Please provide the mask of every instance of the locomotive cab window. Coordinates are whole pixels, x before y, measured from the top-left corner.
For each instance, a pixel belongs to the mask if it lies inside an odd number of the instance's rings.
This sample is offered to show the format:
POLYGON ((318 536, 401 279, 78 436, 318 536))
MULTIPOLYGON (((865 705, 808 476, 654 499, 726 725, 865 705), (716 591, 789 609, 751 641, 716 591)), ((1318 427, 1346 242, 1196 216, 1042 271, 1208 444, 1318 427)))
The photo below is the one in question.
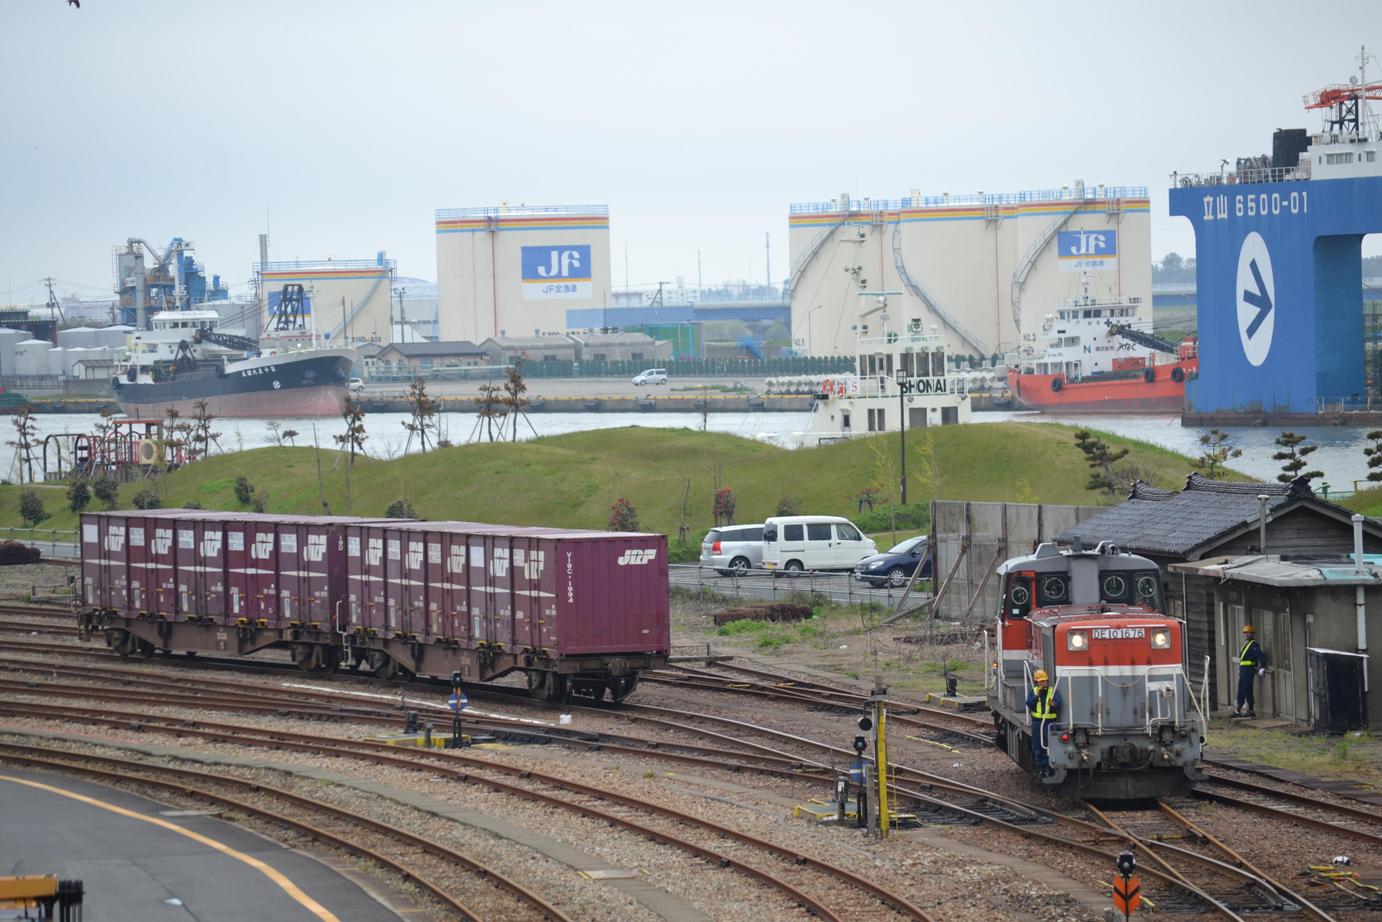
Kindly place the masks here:
POLYGON ((1005 617, 1019 619, 1026 618, 1032 607, 1033 596, 1032 585, 1033 579, 1032 574, 1011 574, 1007 579, 1004 600, 1004 611, 1005 617))
POLYGON ((1037 581, 1037 591, 1036 595, 1038 607, 1046 607, 1054 605, 1066 604, 1069 600, 1069 589, 1067 577, 1063 574, 1039 574, 1037 581))

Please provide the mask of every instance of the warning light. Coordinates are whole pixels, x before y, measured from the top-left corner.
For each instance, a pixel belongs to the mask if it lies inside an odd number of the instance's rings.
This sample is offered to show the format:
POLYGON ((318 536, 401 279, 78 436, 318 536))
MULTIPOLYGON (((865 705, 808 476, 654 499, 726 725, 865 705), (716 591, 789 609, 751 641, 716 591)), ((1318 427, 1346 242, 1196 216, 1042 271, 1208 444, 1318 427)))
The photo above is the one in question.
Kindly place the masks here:
POLYGON ((859 729, 864 732, 867 732, 871 730, 873 726, 873 722, 869 716, 862 716, 857 723, 859 729))
POLYGON ((1121 851, 1117 858, 1116 866, 1118 871, 1125 876, 1131 875, 1135 871, 1136 867, 1135 857, 1131 851, 1121 851))
POLYGON ((867 739, 863 736, 856 736, 853 741, 853 747, 857 754, 863 755, 867 748, 867 739))
POLYGON ((1062 733, 1060 736, 1060 741, 1064 743, 1068 743, 1071 738, 1069 733, 1062 733))

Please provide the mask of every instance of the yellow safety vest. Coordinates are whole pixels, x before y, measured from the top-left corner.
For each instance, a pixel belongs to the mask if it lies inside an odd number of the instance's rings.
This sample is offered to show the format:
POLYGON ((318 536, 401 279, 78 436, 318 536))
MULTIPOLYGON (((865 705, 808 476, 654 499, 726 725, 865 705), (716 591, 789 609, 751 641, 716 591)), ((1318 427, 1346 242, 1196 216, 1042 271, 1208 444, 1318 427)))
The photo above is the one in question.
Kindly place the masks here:
POLYGON ((1248 652, 1251 647, 1255 643, 1255 639, 1246 642, 1243 647, 1240 653, 1240 666, 1253 666, 1258 665, 1258 659, 1248 659, 1248 652))
POLYGON ((1039 687, 1034 689, 1037 701, 1032 713, 1033 719, 1054 719, 1058 717, 1058 713, 1049 707, 1050 698, 1055 689, 1048 687, 1044 689, 1039 687))

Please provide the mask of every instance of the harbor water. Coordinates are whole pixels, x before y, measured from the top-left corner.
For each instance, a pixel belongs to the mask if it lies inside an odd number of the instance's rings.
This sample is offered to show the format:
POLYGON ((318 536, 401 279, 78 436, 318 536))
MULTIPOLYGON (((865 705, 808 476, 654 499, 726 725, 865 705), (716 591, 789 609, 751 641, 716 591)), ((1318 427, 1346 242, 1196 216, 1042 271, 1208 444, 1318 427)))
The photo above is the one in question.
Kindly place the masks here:
MULTIPOLYGON (((518 440, 582 431, 633 426, 700 429, 736 435, 792 448, 815 443, 816 435, 806 435, 809 413, 745 413, 608 413, 534 414, 519 423, 518 440)), ((1199 436, 1208 429, 1182 427, 1178 416, 1065 416, 1027 412, 990 412, 973 414, 974 424, 998 422, 1056 423, 1085 427, 1135 439, 1195 458, 1200 452, 1199 436)), ((1321 470, 1332 494, 1366 487, 1367 459, 1362 450, 1368 444, 1365 427, 1300 427, 1293 429, 1320 447, 1308 458, 1310 469, 1321 470)), ((1271 458, 1280 429, 1269 427, 1220 427, 1231 434, 1233 445, 1243 450, 1243 456, 1231 461, 1228 466, 1256 479, 1274 481, 1282 466, 1271 458)), ((366 416, 366 453, 375 458, 392 458, 404 453, 409 437, 402 424, 410 418, 405 413, 371 413, 366 416)), ((213 424, 222 451, 246 450, 275 444, 267 419, 220 419, 213 424)), ((311 419, 280 419, 280 431, 295 430, 297 446, 312 446, 314 434, 323 448, 334 448, 334 437, 344 432, 344 422, 338 417, 311 419)), ((101 419, 95 414, 52 414, 34 416, 38 434, 35 467, 40 463, 42 439, 54 434, 92 432, 101 419)), ((465 413, 449 413, 439 416, 439 435, 457 445, 477 440, 477 416, 465 413)), ((14 446, 5 445, 0 452, 4 480, 18 480, 14 446)), ((15 438, 12 431, 4 434, 6 444, 15 438)))

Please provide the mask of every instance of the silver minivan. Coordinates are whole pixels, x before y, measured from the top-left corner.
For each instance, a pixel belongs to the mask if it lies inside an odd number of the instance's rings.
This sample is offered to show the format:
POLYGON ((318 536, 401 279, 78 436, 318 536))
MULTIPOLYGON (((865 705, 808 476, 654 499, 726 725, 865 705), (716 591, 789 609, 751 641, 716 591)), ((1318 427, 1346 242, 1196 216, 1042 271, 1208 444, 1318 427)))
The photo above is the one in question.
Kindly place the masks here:
POLYGON ((700 562, 702 566, 714 567, 721 576, 744 576, 752 569, 761 567, 763 547, 762 543, 764 527, 759 525, 717 527, 708 532, 702 543, 700 562))
POLYGON ((632 379, 632 383, 636 386, 651 385, 666 385, 668 382, 668 377, 666 369, 660 368, 653 368, 642 371, 632 379))
POLYGON ((780 572, 797 572, 805 570, 852 570, 859 561, 877 552, 875 542, 866 536, 846 518, 833 516, 783 516, 766 519, 763 528, 763 568, 780 572))

